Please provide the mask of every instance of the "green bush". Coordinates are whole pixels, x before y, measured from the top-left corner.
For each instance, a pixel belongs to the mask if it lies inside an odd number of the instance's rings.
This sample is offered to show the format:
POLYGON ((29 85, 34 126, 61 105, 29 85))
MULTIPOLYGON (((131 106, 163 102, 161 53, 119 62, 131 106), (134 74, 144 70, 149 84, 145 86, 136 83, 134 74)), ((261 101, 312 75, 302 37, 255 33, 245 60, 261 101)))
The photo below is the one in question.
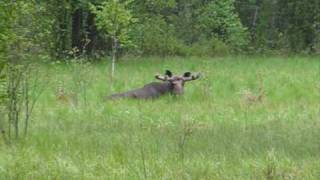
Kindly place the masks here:
POLYGON ((163 17, 159 16, 155 16, 146 20, 144 24, 140 24, 136 26, 134 31, 135 35, 131 37, 135 37, 134 42, 137 45, 135 49, 130 51, 130 53, 142 55, 153 55, 168 56, 172 55, 181 56, 219 56, 228 55, 235 46, 232 43, 228 44, 218 38, 214 37, 208 39, 204 37, 192 44, 188 45, 181 39, 177 38, 176 33, 175 27, 171 24, 167 23, 163 17))
POLYGON ((241 23, 240 19, 236 13, 235 14, 234 0, 228 0, 226 1, 214 1, 210 2, 202 8, 198 10, 198 31, 201 31, 202 35, 207 39, 216 39, 216 38, 225 43, 234 50, 238 51, 242 48, 248 44, 248 37, 247 30, 241 23))
POLYGON ((204 57, 205 56, 209 57, 220 56, 224 56, 229 54, 230 53, 230 49, 228 45, 225 43, 215 38, 213 38, 209 40, 202 40, 189 46, 184 49, 184 53, 181 53, 187 56, 200 56, 204 57))
POLYGON ((167 23, 162 16, 155 16, 146 19, 143 24, 136 25, 134 32, 134 41, 137 46, 134 51, 136 54, 153 55, 158 55, 162 56, 171 55, 181 55, 180 51, 184 44, 176 38, 175 33, 175 27, 172 25, 167 23))

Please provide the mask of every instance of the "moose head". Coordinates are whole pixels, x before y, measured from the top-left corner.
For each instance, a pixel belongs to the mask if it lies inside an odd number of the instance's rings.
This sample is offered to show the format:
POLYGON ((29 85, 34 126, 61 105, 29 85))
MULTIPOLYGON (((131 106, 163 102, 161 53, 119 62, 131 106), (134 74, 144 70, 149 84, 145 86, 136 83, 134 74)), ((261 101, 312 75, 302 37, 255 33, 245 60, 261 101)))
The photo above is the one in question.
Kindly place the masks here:
POLYGON ((169 83, 171 90, 171 92, 175 95, 179 95, 183 94, 184 90, 184 84, 185 82, 195 80, 199 78, 200 76, 200 74, 193 74, 190 72, 186 72, 182 75, 173 75, 171 71, 167 70, 166 70, 164 75, 159 75, 158 73, 155 77, 156 79, 164 81, 169 83))

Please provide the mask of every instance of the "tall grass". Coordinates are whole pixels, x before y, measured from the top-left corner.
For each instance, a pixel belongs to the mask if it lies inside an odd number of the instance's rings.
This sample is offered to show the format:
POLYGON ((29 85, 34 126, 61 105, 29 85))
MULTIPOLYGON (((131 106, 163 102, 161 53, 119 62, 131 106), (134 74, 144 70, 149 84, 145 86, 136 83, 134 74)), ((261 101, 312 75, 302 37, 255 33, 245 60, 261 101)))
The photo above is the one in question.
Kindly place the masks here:
POLYGON ((320 179, 320 173, 320 79, 320 61, 314 58, 261 58, 231 57, 227 58, 206 59, 192 58, 185 59, 179 58, 147 58, 123 60, 118 64, 114 82, 112 86, 108 77, 110 64, 104 63, 80 65, 69 64, 38 65, 49 79, 42 85, 46 87, 35 108, 28 137, 10 146, 0 146, 0 179, 7 179, 320 179), (140 87, 149 82, 155 81, 154 74, 169 69, 176 73, 182 73, 186 71, 194 71, 203 73, 201 79, 186 83, 184 97, 165 96, 155 100, 134 100, 126 99, 115 101, 105 101, 104 97, 112 93, 140 87), (259 83, 262 83, 265 93, 262 101, 249 102, 244 91, 248 91, 255 95, 259 93, 259 83), (69 101, 62 102, 57 99, 56 91, 61 85, 67 96, 73 92, 76 96, 76 100, 70 97, 69 101), (261 74, 261 80, 257 77, 261 74))

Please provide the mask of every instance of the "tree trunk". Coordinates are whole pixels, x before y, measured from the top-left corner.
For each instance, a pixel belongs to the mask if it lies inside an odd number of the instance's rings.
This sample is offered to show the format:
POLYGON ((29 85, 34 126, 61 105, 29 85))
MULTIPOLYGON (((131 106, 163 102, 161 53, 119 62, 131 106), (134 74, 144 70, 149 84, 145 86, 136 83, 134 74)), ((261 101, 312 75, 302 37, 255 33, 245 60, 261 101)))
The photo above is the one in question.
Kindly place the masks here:
POLYGON ((257 4, 255 6, 253 19, 252 24, 252 32, 251 36, 254 43, 256 41, 257 27, 257 22, 259 10, 259 5, 257 1, 257 4))
POLYGON ((92 54, 94 49, 95 47, 96 49, 97 39, 97 31, 95 23, 95 15, 93 13, 89 12, 88 13, 87 24, 87 28, 86 30, 88 34, 89 43, 88 44, 86 47, 86 51, 88 54, 92 54))
POLYGON ((24 85, 24 94, 25 98, 24 96, 25 106, 25 124, 24 131, 26 137, 27 134, 28 126, 30 114, 29 103, 29 81, 28 83, 29 79, 28 79, 29 74, 27 73, 25 74, 24 85))
POLYGON ((112 65, 111 80, 113 81, 115 70, 116 55, 117 51, 117 39, 114 35, 113 37, 112 52, 112 65))
POLYGON ((82 10, 83 9, 79 8, 75 10, 72 15, 72 48, 76 48, 77 50, 75 55, 77 55, 82 52, 83 48, 82 35, 82 19, 83 17, 82 10))

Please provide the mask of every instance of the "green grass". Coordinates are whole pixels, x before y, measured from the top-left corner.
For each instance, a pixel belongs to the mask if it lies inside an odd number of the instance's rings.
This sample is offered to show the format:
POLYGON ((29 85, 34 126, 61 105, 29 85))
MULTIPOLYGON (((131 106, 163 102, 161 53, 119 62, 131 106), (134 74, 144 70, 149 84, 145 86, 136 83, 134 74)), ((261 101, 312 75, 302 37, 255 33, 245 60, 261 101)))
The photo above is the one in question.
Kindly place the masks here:
POLYGON ((38 66, 41 71, 41 82, 45 90, 38 101, 34 111, 28 137, 13 145, 0 147, 0 179, 320 179, 320 59, 303 57, 283 58, 260 58, 232 57, 211 59, 189 58, 149 58, 124 60, 118 63, 113 87, 110 86, 109 71, 110 64, 73 65, 59 64, 38 66), (182 73, 186 71, 194 71, 203 73, 201 79, 186 83, 184 96, 177 98, 165 96, 155 100, 132 100, 104 101, 105 96, 115 92, 120 92, 143 86, 144 84, 155 81, 154 74, 169 69, 176 73, 182 73), (72 91, 77 94, 78 102, 76 106, 57 101, 55 93, 58 86, 63 86, 67 93, 72 91), (257 74, 261 74, 265 95, 262 102, 248 103, 243 94, 244 90, 249 90, 254 93, 258 92, 260 81, 257 74))

